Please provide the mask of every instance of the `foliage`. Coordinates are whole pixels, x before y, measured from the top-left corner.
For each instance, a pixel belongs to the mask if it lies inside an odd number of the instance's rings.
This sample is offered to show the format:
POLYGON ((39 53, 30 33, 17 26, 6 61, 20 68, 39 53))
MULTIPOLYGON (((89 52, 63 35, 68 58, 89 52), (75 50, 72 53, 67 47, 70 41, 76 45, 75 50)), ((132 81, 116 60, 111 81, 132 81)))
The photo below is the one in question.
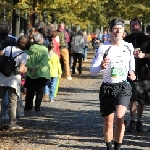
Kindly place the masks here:
MULTIPOLYGON (((58 22, 59 21, 64 20, 68 24, 79 24, 82 28, 86 28, 88 24, 95 25, 107 26, 109 20, 116 16, 120 16, 122 18, 126 20, 129 20, 134 17, 137 17, 145 24, 149 22, 150 10, 150 1, 146 0, 120 0, 89 0, 37 0, 21 0, 14 6, 12 6, 12 0, 9 0, 5 1, 1 1, 0 3, 1 7, 5 3, 5 7, 7 10, 7 19, 10 20, 11 18, 11 12, 13 8, 15 9, 19 9, 23 12, 26 11, 29 13, 38 12, 41 16, 43 11, 47 11, 48 16, 50 22, 51 20, 50 15, 51 13, 55 13, 58 22)), ((3 12, 2 8, 0 11, 2 16, 3 12)))

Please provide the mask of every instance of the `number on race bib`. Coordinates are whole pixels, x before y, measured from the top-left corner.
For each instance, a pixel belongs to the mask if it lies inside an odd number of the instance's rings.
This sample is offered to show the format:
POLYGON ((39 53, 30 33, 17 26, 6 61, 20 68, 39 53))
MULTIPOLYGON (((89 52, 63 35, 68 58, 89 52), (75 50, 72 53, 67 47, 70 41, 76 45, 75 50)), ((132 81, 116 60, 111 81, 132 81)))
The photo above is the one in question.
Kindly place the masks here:
POLYGON ((114 78, 123 77, 127 75, 127 68, 116 68, 112 67, 111 70, 111 77, 114 78))

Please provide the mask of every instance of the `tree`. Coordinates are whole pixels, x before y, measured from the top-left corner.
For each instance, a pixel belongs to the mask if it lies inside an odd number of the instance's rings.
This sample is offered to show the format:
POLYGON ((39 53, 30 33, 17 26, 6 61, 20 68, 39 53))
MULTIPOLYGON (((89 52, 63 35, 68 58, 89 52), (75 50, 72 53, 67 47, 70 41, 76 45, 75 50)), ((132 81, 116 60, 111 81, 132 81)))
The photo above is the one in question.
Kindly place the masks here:
MULTIPOLYGON (((37 12, 40 14, 44 11, 47 11, 48 14, 55 14, 55 15, 58 20, 59 21, 64 20, 68 24, 75 23, 73 24, 78 24, 83 27, 81 28, 86 28, 87 24, 107 26, 109 20, 113 18, 113 17, 117 17, 119 16, 125 20, 129 20, 134 17, 138 17, 145 25, 148 21, 149 23, 150 9, 150 1, 148 0, 120 0, 89 0, 83 0, 85 1, 77 0, 20 0, 20 2, 14 7, 24 11, 28 11, 28 13, 32 13, 37 12), (34 2, 36 2, 35 4, 34 6, 34 2), (34 8, 35 5, 35 10, 34 8)), ((11 14, 12 8, 12 0, 7 0, 6 3, 8 10, 7 12, 11 14)), ((11 20, 11 15, 9 15, 9 18, 7 15, 7 19, 11 20)), ((0 5, 3 3, 1 0, 0 5)), ((48 18, 51 19, 51 17, 48 18)))

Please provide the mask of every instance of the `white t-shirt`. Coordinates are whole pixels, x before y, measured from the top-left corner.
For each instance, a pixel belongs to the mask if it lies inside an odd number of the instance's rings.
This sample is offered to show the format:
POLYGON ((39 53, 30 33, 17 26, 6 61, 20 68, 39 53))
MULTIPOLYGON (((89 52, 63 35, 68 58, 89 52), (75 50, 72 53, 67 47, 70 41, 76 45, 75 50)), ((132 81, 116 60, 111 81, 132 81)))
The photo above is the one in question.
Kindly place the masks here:
POLYGON ((126 81, 128 73, 128 71, 134 71, 135 69, 135 61, 134 57, 133 52, 134 49, 132 44, 127 42, 123 41, 121 46, 115 46, 107 43, 105 46, 105 44, 100 46, 96 51, 95 53, 95 57, 93 59, 92 64, 90 70, 91 75, 96 75, 102 70, 100 67, 101 62, 103 61, 103 57, 105 53, 106 49, 107 51, 110 46, 110 48, 107 56, 108 56, 110 60, 110 62, 106 69, 103 70, 103 82, 106 83, 118 83, 124 81, 126 81))
MULTIPOLYGON (((21 75, 19 74, 16 75, 12 72, 10 76, 8 77, 4 76, 1 72, 0 75, 0 86, 6 86, 11 87, 15 89, 16 89, 16 93, 20 98, 20 89, 21 79, 21 75)), ((20 65, 18 64, 22 63, 26 64, 27 60, 27 54, 25 53, 20 54, 22 55, 17 56, 16 60, 15 58, 16 64, 16 65, 20 65)), ((24 51, 20 50, 22 49, 17 48, 14 46, 12 48, 12 57, 14 57, 24 51)), ((6 56, 10 56, 11 46, 9 46, 4 49, 4 53, 6 56)))

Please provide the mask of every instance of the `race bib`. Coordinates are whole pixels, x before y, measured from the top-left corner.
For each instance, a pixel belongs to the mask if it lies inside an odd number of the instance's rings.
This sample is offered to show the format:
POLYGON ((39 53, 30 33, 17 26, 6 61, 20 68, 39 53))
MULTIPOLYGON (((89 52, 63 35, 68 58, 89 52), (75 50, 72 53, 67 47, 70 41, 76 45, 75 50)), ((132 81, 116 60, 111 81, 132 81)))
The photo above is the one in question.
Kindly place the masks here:
POLYGON ((121 67, 115 68, 117 67, 112 67, 111 70, 111 77, 113 78, 117 78, 126 77, 127 75, 127 68, 125 67, 121 67))

